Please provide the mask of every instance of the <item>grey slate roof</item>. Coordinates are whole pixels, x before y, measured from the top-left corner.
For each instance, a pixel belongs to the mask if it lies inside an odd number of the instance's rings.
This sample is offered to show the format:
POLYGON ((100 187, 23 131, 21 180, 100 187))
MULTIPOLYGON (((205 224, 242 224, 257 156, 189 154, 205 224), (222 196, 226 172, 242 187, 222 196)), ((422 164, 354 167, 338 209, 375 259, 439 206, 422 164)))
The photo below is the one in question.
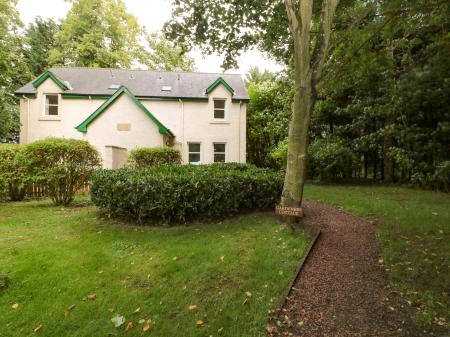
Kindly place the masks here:
MULTIPOLYGON (((187 98, 207 98, 206 89, 221 76, 235 91, 233 99, 249 100, 242 76, 238 74, 222 74, 206 73, 184 72, 172 72, 137 70, 127 70, 103 68, 93 68, 65 67, 63 68, 53 68, 49 69, 52 73, 62 81, 70 83, 70 89, 63 92, 68 94, 89 95, 111 95, 118 89, 107 89, 113 84, 118 84, 127 87, 136 97, 187 98), (172 86, 172 91, 162 91, 162 86, 172 86)), ((16 95, 27 94, 34 94, 36 91, 32 84, 33 80, 15 92, 16 95)))

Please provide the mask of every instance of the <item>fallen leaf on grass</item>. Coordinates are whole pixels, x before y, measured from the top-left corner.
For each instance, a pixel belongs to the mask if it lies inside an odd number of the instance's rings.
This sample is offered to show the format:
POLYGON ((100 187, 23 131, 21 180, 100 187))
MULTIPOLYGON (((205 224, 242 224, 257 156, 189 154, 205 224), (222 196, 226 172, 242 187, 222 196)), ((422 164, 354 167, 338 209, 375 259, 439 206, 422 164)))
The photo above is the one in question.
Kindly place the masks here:
POLYGON ((128 322, 127 326, 125 330, 127 331, 133 328, 134 328, 134 326, 133 322, 128 322))
POLYGON ((19 305, 18 303, 15 303, 11 305, 11 308, 15 310, 16 309, 20 306, 19 305))
POLYGON ((224 262, 224 256, 220 256, 221 263, 222 262, 224 262))
POLYGON ((33 330, 35 333, 41 330, 42 328, 42 324, 40 324, 33 330))
POLYGON ((252 293, 250 291, 246 291, 245 294, 245 296, 249 298, 252 297, 252 293))
POLYGON ((64 317, 68 317, 69 313, 69 310, 65 309, 64 312, 64 317))
POLYGON ((189 310, 193 310, 197 309, 197 305, 190 305, 189 308, 189 310))
POLYGON ((139 313, 140 311, 140 307, 138 308, 133 312, 135 313, 139 313))
POLYGON ((150 328, 150 324, 146 323, 143 327, 143 332, 147 332, 150 328))
POLYGON ((125 317, 119 315, 115 315, 111 320, 111 321, 117 329, 118 326, 119 327, 125 323, 125 317))
POLYGON ((96 299, 97 297, 95 293, 94 293, 92 294, 91 294, 87 296, 87 300, 91 300, 92 301, 96 299))
POLYGON ((197 326, 201 326, 204 325, 205 322, 202 320, 197 320, 196 323, 197 326))

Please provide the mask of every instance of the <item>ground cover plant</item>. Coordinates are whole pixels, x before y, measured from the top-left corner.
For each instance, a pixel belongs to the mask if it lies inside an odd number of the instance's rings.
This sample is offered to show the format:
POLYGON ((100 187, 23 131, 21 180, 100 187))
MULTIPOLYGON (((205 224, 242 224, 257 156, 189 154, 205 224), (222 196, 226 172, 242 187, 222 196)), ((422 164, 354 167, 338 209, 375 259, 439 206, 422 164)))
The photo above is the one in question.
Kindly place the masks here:
POLYGON ((283 176, 278 172, 266 169, 262 169, 249 165, 231 164, 191 165, 178 166, 170 165, 162 165, 149 168, 128 168, 116 170, 103 170, 93 174, 91 191, 93 203, 98 206, 109 216, 124 218, 141 223, 151 222, 156 224, 177 223, 199 219, 214 219, 228 217, 242 212, 257 211, 272 209, 279 200, 283 184, 283 176))
POLYGON ((268 214, 261 213, 234 218, 220 223, 193 224, 188 227, 134 227, 112 222, 98 217, 98 209, 81 205, 69 208, 54 208, 49 200, 0 204, 0 274, 8 278, 8 286, 0 289, 0 336, 16 337, 29 336, 145 336, 172 337, 181 334, 185 336, 264 336, 269 310, 279 304, 310 239, 302 233, 295 233, 268 214), (111 320, 115 317, 114 322, 118 324, 124 319, 124 323, 116 328, 111 320))
POLYGON ((399 292, 408 302, 417 309, 416 320, 425 325, 435 324, 448 327, 450 319, 450 238, 450 198, 448 194, 435 192, 393 187, 361 186, 343 186, 335 185, 331 186, 309 185, 306 190, 307 198, 321 201, 333 204, 356 215, 372 218, 378 226, 378 239, 384 249, 380 262, 381 266, 387 271, 399 292))

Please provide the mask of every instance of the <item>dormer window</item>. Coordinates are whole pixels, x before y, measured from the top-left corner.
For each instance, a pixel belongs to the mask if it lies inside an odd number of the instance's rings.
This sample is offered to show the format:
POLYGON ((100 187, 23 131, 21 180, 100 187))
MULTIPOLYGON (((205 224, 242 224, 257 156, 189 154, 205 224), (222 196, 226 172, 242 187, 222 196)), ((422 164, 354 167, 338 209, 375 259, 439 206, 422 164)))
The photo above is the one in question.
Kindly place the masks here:
POLYGON ((46 116, 58 116, 59 114, 59 110, 58 106, 59 100, 59 96, 55 94, 46 94, 45 97, 45 108, 44 112, 46 116))
POLYGON ((214 99, 214 119, 225 119, 225 106, 226 100, 224 99, 214 99))

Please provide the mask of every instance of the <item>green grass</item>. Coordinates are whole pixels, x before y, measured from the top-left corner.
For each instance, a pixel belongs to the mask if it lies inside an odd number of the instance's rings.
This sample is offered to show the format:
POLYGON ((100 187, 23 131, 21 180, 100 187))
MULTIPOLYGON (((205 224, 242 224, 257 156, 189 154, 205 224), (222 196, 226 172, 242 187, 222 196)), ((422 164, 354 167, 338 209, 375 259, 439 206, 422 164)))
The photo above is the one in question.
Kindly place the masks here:
POLYGON ((450 317, 450 195, 436 192, 390 187, 358 186, 335 186, 307 185, 305 192, 306 198, 317 200, 335 205, 357 215, 374 219, 378 225, 377 236, 384 249, 382 265, 389 273, 400 294, 408 300, 410 304, 417 308, 416 318, 424 325, 436 324, 447 326, 450 317))
POLYGON ((268 214, 255 214, 212 224, 195 224, 188 227, 161 228, 133 227, 101 219, 96 209, 90 206, 66 208, 54 207, 47 201, 0 204, 0 273, 11 279, 9 286, 0 290, 0 336, 142 336, 263 336, 269 309, 278 305, 308 244, 309 237, 303 233, 294 234, 268 214), (115 329, 110 319, 116 314, 124 315, 127 323, 115 329), (150 330, 143 333, 141 320, 151 320, 150 330), (125 327, 131 320, 137 327, 125 332, 125 327), (97 294, 96 300, 85 300, 86 295, 97 294), (197 319, 205 322, 203 326, 196 326, 197 319), (39 325, 43 326, 36 334, 32 331, 39 325), (197 310, 189 310, 189 305, 197 305, 197 310), (252 297, 246 298, 246 291, 252 292, 252 297), (11 307, 14 303, 20 304, 16 310, 11 307), (66 317, 63 312, 72 306, 66 317))

